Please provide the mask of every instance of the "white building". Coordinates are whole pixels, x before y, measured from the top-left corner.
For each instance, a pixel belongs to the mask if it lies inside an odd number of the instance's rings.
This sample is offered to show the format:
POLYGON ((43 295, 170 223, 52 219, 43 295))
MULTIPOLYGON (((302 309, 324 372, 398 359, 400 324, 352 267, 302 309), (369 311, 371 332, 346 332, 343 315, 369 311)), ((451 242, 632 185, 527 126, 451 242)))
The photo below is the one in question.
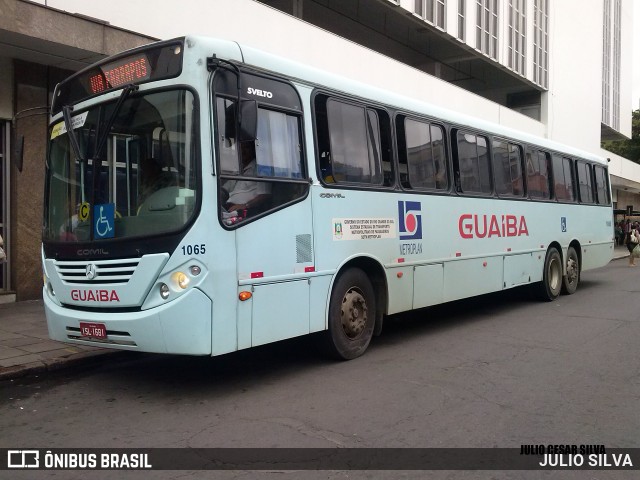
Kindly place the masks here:
POLYGON ((40 216, 42 209, 42 185, 46 116, 29 116, 45 110, 27 110, 12 127, 10 121, 18 111, 47 105, 54 85, 57 80, 105 55, 151 41, 195 33, 231 39, 361 81, 522 130, 610 158, 615 208, 640 210, 640 166, 599 148, 603 139, 631 137, 632 0, 184 0, 178 3, 159 0, 153 2, 62 0, 5 0, 0 22, 0 210, 0 233, 8 239, 11 262, 0 269, 0 291, 16 291, 18 300, 40 296, 40 216), (22 173, 10 162, 10 131, 26 134, 25 163, 22 173))

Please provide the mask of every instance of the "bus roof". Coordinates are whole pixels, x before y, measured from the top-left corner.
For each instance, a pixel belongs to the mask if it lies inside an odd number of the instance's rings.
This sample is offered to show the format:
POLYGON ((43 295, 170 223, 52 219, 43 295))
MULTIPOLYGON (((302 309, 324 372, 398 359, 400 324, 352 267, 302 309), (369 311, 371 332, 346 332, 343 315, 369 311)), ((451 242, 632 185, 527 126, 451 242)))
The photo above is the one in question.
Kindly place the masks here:
MULTIPOLYGON (((489 133, 536 145, 570 155, 580 157, 601 163, 607 163, 602 157, 555 141, 469 115, 440 107, 419 99, 411 98, 399 92, 386 90, 338 75, 248 46, 231 42, 237 46, 239 57, 227 59, 240 61, 249 66, 262 71, 288 77, 292 81, 310 86, 332 90, 394 108, 444 121, 456 125, 466 126, 489 133)), ((221 54, 230 52, 230 41, 203 36, 187 36, 199 52, 209 56, 214 53, 220 58, 224 58, 221 54)), ((436 81, 438 79, 420 71, 426 81, 436 81)), ((391 68, 395 62, 391 59, 391 68)))

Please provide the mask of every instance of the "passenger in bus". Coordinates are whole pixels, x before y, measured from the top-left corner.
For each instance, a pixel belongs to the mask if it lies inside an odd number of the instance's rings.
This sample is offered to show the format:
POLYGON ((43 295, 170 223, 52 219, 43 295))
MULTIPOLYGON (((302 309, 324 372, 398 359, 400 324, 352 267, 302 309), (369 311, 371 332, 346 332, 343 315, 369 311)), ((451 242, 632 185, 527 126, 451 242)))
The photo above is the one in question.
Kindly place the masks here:
POLYGON ((174 179, 169 171, 165 170, 161 162, 151 157, 149 157, 142 160, 139 165, 138 175, 140 179, 139 206, 154 193, 160 189, 175 185, 174 179))
MULTIPOLYGON (((229 195, 224 205, 227 212, 237 212, 239 216, 250 216, 259 213, 265 209, 271 196, 271 185, 267 182, 244 180, 230 180, 224 183, 223 188, 229 195)), ((241 154, 242 170, 241 175, 248 177, 258 177, 254 142, 241 142, 241 154)))
POLYGON ((79 218, 78 213, 80 208, 80 204, 77 204, 73 212, 65 222, 60 226, 59 233, 59 241, 77 241, 77 237, 75 233, 74 233, 77 227, 79 222, 79 218))

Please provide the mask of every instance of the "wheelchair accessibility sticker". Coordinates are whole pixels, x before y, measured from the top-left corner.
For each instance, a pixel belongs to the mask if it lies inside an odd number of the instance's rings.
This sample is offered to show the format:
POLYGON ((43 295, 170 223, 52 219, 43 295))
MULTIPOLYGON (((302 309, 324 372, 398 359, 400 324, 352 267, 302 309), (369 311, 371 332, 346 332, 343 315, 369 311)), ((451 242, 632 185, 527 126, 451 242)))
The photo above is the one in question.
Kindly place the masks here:
POLYGON ((94 205, 94 238, 113 238, 115 233, 114 229, 115 209, 115 205, 112 203, 108 204, 94 205))

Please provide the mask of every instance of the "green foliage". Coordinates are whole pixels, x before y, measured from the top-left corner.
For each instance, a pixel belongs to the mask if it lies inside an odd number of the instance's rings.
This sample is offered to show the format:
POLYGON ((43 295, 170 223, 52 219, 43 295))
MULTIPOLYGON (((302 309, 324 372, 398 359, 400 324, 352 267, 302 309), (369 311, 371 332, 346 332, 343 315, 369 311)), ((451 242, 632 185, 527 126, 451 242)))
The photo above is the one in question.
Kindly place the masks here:
POLYGON ((637 163, 640 163, 640 109, 639 109, 632 112, 632 136, 631 140, 611 141, 602 142, 601 146, 605 149, 637 163))

